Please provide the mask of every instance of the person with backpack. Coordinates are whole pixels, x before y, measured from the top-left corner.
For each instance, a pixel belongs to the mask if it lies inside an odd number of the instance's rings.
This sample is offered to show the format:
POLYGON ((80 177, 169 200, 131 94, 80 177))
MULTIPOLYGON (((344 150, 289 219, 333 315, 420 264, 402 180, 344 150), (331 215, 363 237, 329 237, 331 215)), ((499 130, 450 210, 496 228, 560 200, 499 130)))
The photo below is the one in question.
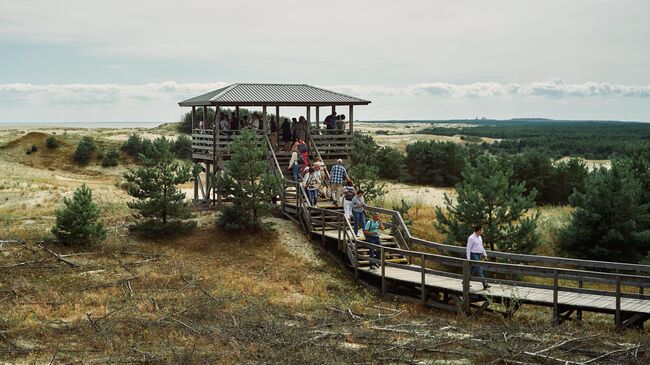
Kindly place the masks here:
POLYGON ((310 167, 308 171, 307 175, 305 175, 305 181, 306 181, 305 185, 307 193, 307 196, 310 202, 311 206, 318 207, 318 194, 320 187, 320 179, 318 174, 316 174, 314 168, 310 167))
POLYGON ((359 228, 363 229, 365 226, 365 209, 366 207, 364 197, 364 191, 360 189, 356 192, 356 196, 352 200, 352 212, 354 220, 354 225, 353 227, 355 236, 359 236, 358 235, 359 228))
POLYGON ((340 205, 340 201, 341 195, 343 188, 344 181, 348 175, 345 167, 341 164, 343 163, 342 159, 338 159, 335 165, 331 167, 330 172, 330 176, 332 188, 332 198, 335 205, 338 206, 340 205))
MULTIPOLYGON (((369 243, 377 245, 381 245, 380 234, 384 229, 383 223, 381 222, 379 213, 374 213, 372 219, 366 222, 363 230, 364 232, 365 240, 369 243)), ((380 260, 380 250, 373 248, 369 248, 369 254, 372 259, 380 260)), ((370 268, 373 269, 379 266, 374 262, 370 264, 370 268)))
POLYGON ((290 158, 288 169, 292 170, 293 180, 294 181, 298 182, 302 180, 300 173, 300 169, 302 164, 303 164, 302 155, 300 154, 296 145, 294 145, 292 149, 291 160, 290 158))
POLYGON ((309 150, 307 145, 304 140, 300 139, 299 139, 295 142, 298 146, 299 153, 301 154, 303 162, 302 165, 302 169, 307 169, 309 166, 309 150))
POLYGON ((348 180, 345 187, 343 189, 343 193, 344 197, 343 202, 344 214, 345 218, 349 220, 352 214, 352 201, 356 195, 356 190, 352 181, 348 180))

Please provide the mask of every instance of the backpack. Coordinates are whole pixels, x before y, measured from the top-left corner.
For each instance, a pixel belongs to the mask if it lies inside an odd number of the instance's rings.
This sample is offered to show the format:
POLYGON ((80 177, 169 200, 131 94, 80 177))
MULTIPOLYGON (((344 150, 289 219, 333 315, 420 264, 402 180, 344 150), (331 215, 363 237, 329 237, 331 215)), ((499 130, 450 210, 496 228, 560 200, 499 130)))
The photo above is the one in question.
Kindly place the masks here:
POLYGON ((301 143, 299 146, 299 150, 301 153, 308 152, 308 147, 305 143, 301 143))
POLYGON ((355 190, 351 188, 345 190, 344 196, 346 200, 351 201, 354 197, 356 194, 355 190))
POLYGON ((303 154, 299 153, 296 155, 298 156, 296 162, 296 164, 300 165, 304 164, 303 154))

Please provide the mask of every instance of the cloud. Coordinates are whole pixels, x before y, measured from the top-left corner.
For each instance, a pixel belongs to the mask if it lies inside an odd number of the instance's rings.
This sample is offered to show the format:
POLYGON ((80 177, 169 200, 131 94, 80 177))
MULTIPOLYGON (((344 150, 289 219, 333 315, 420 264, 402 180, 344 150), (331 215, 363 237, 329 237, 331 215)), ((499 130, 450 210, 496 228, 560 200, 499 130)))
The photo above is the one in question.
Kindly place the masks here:
MULTIPOLYGON (((599 116, 601 101, 606 99, 625 118, 632 119, 628 106, 635 108, 650 96, 650 85, 626 85, 601 82, 588 82, 580 84, 569 84, 557 78, 546 81, 534 82, 525 84, 488 82, 457 84, 440 82, 432 83, 423 83, 401 86, 369 85, 321 85, 325 88, 375 101, 369 108, 364 109, 368 116, 382 118, 389 114, 420 117, 437 115, 445 101, 452 101, 448 115, 461 115, 471 110, 482 115, 483 111, 490 112, 497 105, 503 110, 540 114, 559 108, 558 100, 565 101, 576 108, 564 112, 578 115, 599 116), (396 105, 411 105, 404 111, 396 110, 396 105), (530 109, 515 109, 527 104, 530 109)), ((182 83, 167 81, 158 83, 134 84, 36 84, 22 83, 0 84, 0 121, 116 121, 173 120, 186 110, 177 106, 178 102, 227 85, 227 82, 203 83, 182 83)), ((646 108, 642 107, 632 114, 638 119, 647 119, 646 108)))
POLYGON ((588 82, 580 84, 568 84, 560 79, 550 79, 552 80, 522 84, 510 83, 504 84, 493 82, 479 82, 467 84, 438 83, 422 83, 400 87, 345 85, 339 86, 333 85, 328 87, 342 92, 346 92, 363 97, 382 96, 426 96, 456 98, 515 98, 540 97, 553 99, 575 97, 583 98, 590 97, 615 98, 625 98, 630 97, 641 98, 650 97, 650 85, 625 85, 600 82, 588 82))
MULTIPOLYGON (((466 98, 548 98, 552 99, 565 98, 650 98, 650 85, 624 85, 599 82, 590 82, 579 84, 568 84, 558 78, 547 81, 524 84, 504 84, 493 82, 480 82, 467 84, 435 83, 423 83, 396 87, 376 85, 367 86, 359 85, 327 85, 323 87, 360 97, 399 97, 466 98)), ((227 82, 203 83, 180 83, 171 81, 159 83, 134 84, 51 84, 39 85, 24 83, 0 84, 0 105, 25 104, 36 106, 67 106, 96 105, 113 106, 175 101, 174 103, 227 85, 227 82)))

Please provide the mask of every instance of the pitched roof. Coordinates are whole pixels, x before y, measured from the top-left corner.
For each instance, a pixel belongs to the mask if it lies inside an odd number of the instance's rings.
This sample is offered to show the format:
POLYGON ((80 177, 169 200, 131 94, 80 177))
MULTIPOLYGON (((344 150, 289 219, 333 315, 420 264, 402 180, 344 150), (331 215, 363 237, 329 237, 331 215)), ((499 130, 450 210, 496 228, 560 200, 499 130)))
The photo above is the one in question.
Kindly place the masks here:
POLYGON ((370 101, 304 84, 260 84, 238 83, 188 99, 179 103, 180 106, 204 106, 208 105, 231 106, 306 106, 353 105, 368 105, 370 101))

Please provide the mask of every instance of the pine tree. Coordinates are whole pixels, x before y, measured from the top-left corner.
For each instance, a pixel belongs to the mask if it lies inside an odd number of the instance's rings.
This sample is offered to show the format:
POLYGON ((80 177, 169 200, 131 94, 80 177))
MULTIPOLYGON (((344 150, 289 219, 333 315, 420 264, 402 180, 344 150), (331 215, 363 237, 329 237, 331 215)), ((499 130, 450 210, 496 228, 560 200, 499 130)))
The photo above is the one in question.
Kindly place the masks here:
POLYGON ((532 251, 538 245, 538 238, 535 230, 539 213, 528 214, 529 210, 535 206, 535 190, 526 196, 524 183, 509 183, 513 171, 511 165, 504 165, 490 156, 484 155, 477 158, 475 168, 468 163, 462 173, 462 181, 456 184, 457 198, 455 203, 445 193, 446 213, 440 207, 436 207, 437 227, 440 231, 447 234, 447 243, 456 242, 464 244, 476 225, 482 225, 484 229, 483 239, 489 246, 491 250, 498 249, 504 251, 527 253, 532 251))
POLYGON ((146 166, 130 170, 123 175, 129 184, 127 192, 137 200, 128 203, 129 208, 136 209, 138 222, 131 226, 131 230, 145 235, 154 237, 166 234, 181 233, 190 229, 197 224, 193 221, 185 222, 184 220, 191 218, 189 204, 185 199, 185 194, 176 186, 190 180, 192 176, 192 168, 189 164, 176 161, 171 150, 171 143, 166 138, 162 137, 157 139, 152 143, 149 157, 140 154, 140 158, 144 160, 146 166))
POLYGON ((92 155, 96 148, 94 141, 92 137, 85 136, 78 144, 74 154, 74 160, 82 164, 86 164, 90 159, 92 155))
POLYGON ((218 193, 225 196, 233 195, 233 205, 222 208, 217 224, 229 230, 240 230, 248 228, 254 230, 266 228, 262 221, 264 217, 269 215, 272 207, 271 198, 277 194, 281 180, 268 172, 263 149, 257 145, 254 132, 247 130, 242 130, 240 135, 230 145, 231 159, 226 164, 224 173, 217 175, 214 182, 218 193))
POLYGON ((362 163, 356 163, 349 171, 350 178, 354 183, 357 190, 364 190, 364 197, 366 202, 370 202, 386 194, 385 184, 378 182, 378 174, 379 168, 375 166, 369 165, 362 163))
POLYGON ((585 181, 585 193, 575 192, 570 198, 570 203, 575 208, 569 224, 560 234, 560 248, 572 257, 599 260, 637 262, 646 256, 650 247, 650 207, 644 200, 646 193, 640 180, 635 175, 633 162, 623 160, 612 162, 611 169, 602 168, 593 172, 585 181))
POLYGON ((106 236, 103 225, 99 220, 101 210, 96 206, 92 200, 92 190, 83 183, 74 193, 72 198, 64 198, 64 206, 56 210, 56 224, 51 231, 60 241, 72 245, 85 245, 104 240, 106 236))

